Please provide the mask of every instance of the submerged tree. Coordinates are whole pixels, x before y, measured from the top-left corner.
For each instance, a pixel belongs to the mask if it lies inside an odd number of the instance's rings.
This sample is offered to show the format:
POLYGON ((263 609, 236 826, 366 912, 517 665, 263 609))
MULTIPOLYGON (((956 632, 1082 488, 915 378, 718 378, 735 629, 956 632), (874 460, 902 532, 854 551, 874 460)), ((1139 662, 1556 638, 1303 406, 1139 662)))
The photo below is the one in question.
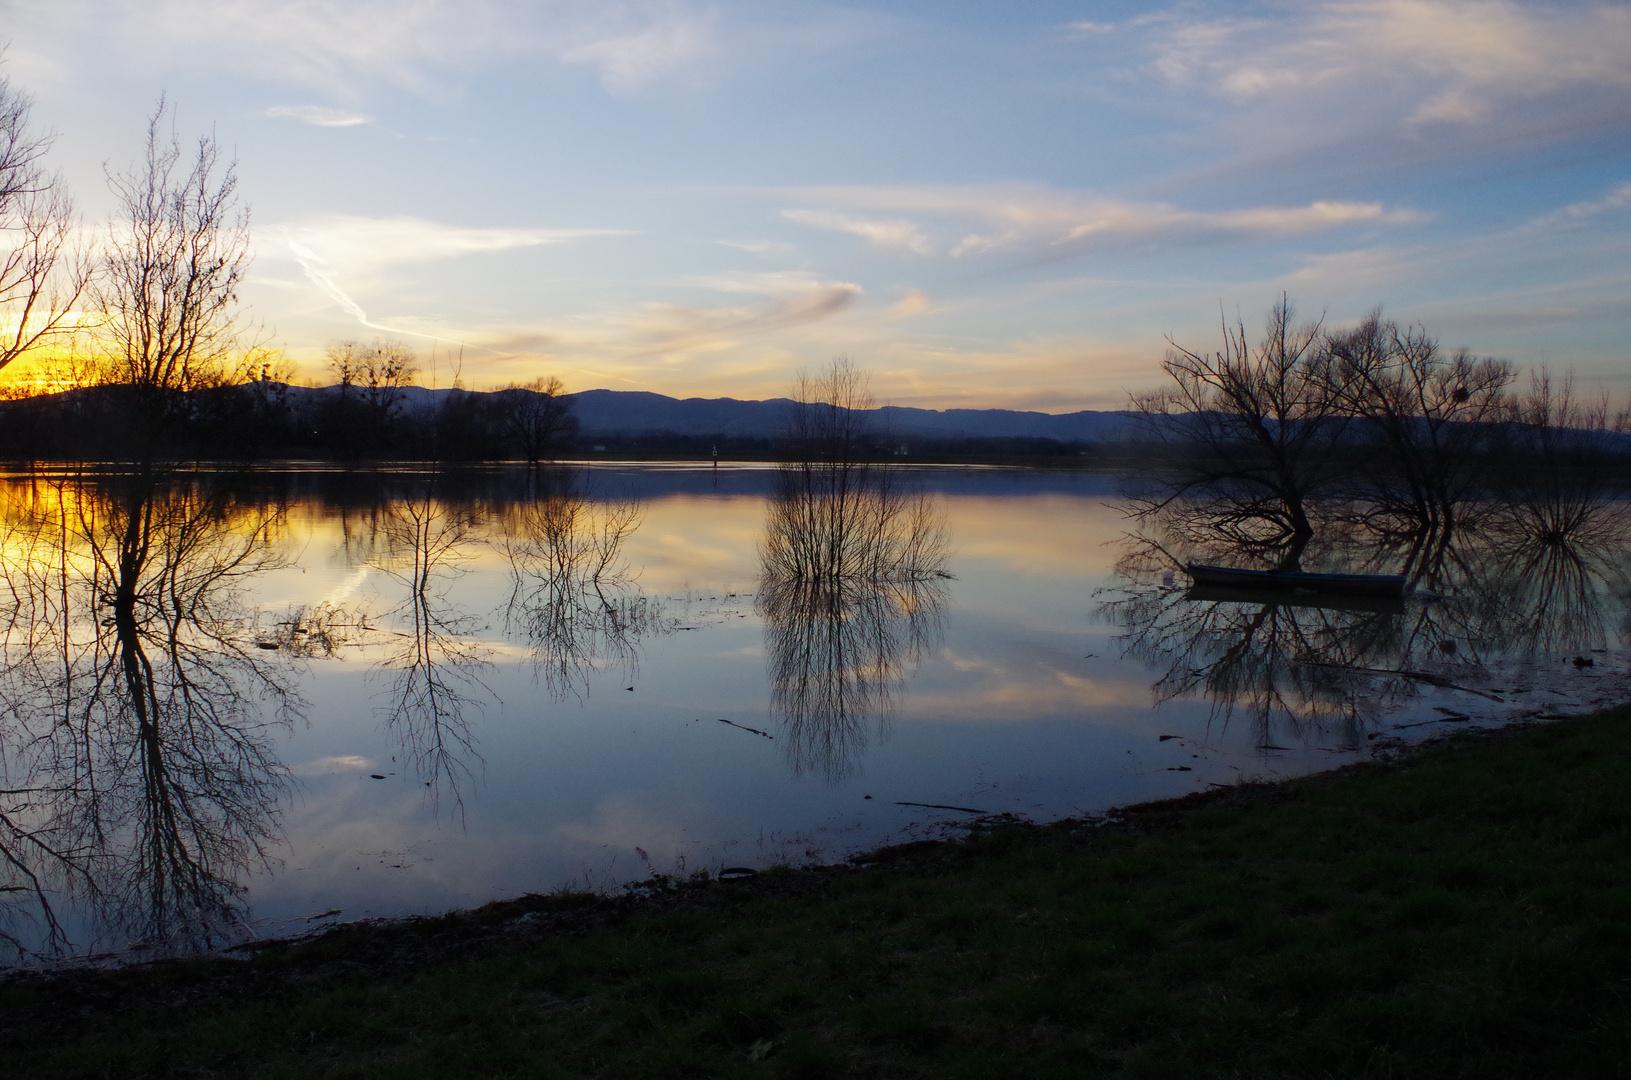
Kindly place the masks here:
POLYGON ((371 563, 398 581, 403 590, 399 603, 386 613, 391 625, 379 634, 383 648, 378 671, 389 683, 376 697, 386 731, 399 741, 434 803, 446 791, 462 809, 460 786, 477 757, 468 714, 481 709, 492 695, 483 678, 490 666, 490 650, 472 638, 480 623, 468 612, 448 599, 447 593, 477 538, 478 516, 472 509, 438 498, 427 488, 420 496, 391 503, 382 519, 383 554, 371 563))
POLYGON ((1199 519, 1218 534, 1270 555, 1277 569, 1296 569, 1302 549, 1314 532, 1309 502, 1333 487, 1343 474, 1342 439, 1349 423, 1331 382, 1321 323, 1296 324, 1291 302, 1283 297, 1270 311, 1264 333, 1253 346, 1242 323, 1224 324, 1222 348, 1204 354, 1174 344, 1163 366, 1172 383, 1168 390, 1135 398, 1134 407, 1147 435, 1168 452, 1159 479, 1140 494, 1136 512, 1146 516, 1183 501, 1195 507, 1199 519))
POLYGON ((505 519, 502 545, 511 567, 512 591, 506 607, 506 627, 521 634, 530 649, 534 673, 555 700, 587 692, 590 673, 605 668, 615 668, 632 677, 637 667, 642 637, 671 632, 677 623, 638 588, 624 558, 623 545, 640 525, 640 505, 630 500, 591 500, 573 489, 566 477, 550 477, 556 482, 514 509, 505 519))
POLYGON ((1364 480, 1360 495, 1374 506, 1373 513, 1408 531, 1431 529, 1447 535, 1490 471, 1491 452, 1499 448, 1502 425, 1509 415, 1508 389, 1515 376, 1511 363, 1461 352, 1447 353, 1419 326, 1404 327, 1383 317, 1378 309, 1350 331, 1329 335, 1329 384, 1334 401, 1356 422, 1355 470, 1364 480))
POLYGON ((864 461, 868 437, 864 412, 872 406, 864 375, 842 360, 820 377, 801 379, 788 445, 791 458, 782 464, 760 551, 759 611, 765 619, 773 698, 786 753, 795 772, 815 771, 835 781, 850 770, 876 727, 883 727, 892 712, 892 693, 938 636, 945 595, 947 544, 942 516, 927 495, 908 488, 891 469, 864 461))

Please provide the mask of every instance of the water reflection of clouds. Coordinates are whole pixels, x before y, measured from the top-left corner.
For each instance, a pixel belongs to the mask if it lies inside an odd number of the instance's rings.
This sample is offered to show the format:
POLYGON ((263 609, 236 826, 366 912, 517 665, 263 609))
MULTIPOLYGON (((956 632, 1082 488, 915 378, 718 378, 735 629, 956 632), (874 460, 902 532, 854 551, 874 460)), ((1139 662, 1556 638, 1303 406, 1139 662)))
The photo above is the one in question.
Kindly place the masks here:
POLYGON ((956 564, 961 565, 974 561, 986 562, 1007 572, 1031 576, 1056 576, 1063 580, 1078 580, 1108 572, 1117 557, 1112 545, 1125 529, 1119 516, 1103 514, 1097 500, 1054 495, 1042 495, 1023 499, 969 496, 948 500, 948 529, 956 539, 956 564))
POLYGON ((630 538, 626 550, 631 564, 638 567, 641 584, 652 593, 676 593, 692 587, 746 587, 754 572, 754 545, 763 526, 764 500, 758 497, 685 495, 650 499, 643 504, 644 523, 640 533, 630 538))
POLYGON ((323 776, 353 774, 366 771, 374 767, 371 759, 356 755, 339 755, 315 759, 290 767, 291 775, 302 778, 323 776))
MULTIPOLYGON (((436 665, 445 658, 427 638, 414 646, 412 605, 393 620, 387 613, 414 590, 414 542, 391 544, 387 503, 362 511, 302 504, 264 538, 275 558, 241 595, 257 662, 285 664, 311 702, 311 723, 278 734, 277 753, 299 780, 284 807, 292 854, 283 871, 250 879, 257 904, 278 917, 336 906, 400 912, 478 902, 496 895, 549 887, 593 869, 597 885, 644 875, 636 846, 663 872, 699 850, 748 864, 754 835, 801 836, 845 827, 843 845, 883 842, 903 819, 884 808, 888 797, 967 805, 970 774, 1002 781, 1006 807, 1049 814, 1183 790, 1183 784, 1230 776, 1226 744, 1251 737, 1211 733, 1212 773, 1165 772, 1200 748, 1156 742, 1156 732, 1208 739, 1205 693, 1183 693, 1155 718, 1146 667, 1121 660, 1111 638, 1128 624, 1093 623, 1094 594, 1125 522, 1092 491, 1063 496, 1049 477, 1029 496, 1030 477, 1013 477, 1013 494, 937 495, 922 506, 945 522, 946 549, 883 523, 915 499, 858 505, 823 520, 824 500, 658 493, 639 506, 640 524, 617 545, 628 574, 588 572, 612 499, 583 500, 554 487, 550 521, 532 520, 515 501, 449 500, 472 514, 476 525, 457 539, 457 572, 421 580, 420 630, 456 624, 456 644, 478 650, 493 684, 489 707, 464 718, 488 767, 469 789, 469 829, 430 808, 408 742, 371 710, 392 671, 365 678, 405 642, 436 665), (343 597, 344 664, 299 652, 279 612, 343 597), (800 532, 851 545, 847 583, 835 587, 790 570, 800 532), (613 638, 595 643, 572 605, 590 598, 613 638), (532 674, 540 658, 583 692, 558 696, 532 674), (551 636, 533 615, 567 614, 577 636, 551 636), (350 529, 352 562, 327 561, 350 529), (773 741, 714 722, 718 717, 775 734, 773 741), (506 604, 520 585, 518 622, 506 627, 506 604), (761 550, 767 523, 783 532, 761 550), (391 560, 398 578, 370 567, 391 560)), ((1432 654, 1433 672, 1472 662, 1474 622, 1510 609, 1545 583, 1523 558, 1411 630, 1427 648, 1455 636, 1461 652, 1432 654)), ((1340 728, 1342 678, 1317 672, 1277 686, 1284 707, 1340 728)), ((1183 595, 1163 593, 1159 568, 1127 578, 1147 601, 1134 615, 1169 628, 1183 595)), ((1366 623, 1367 615, 1285 615, 1279 630, 1318 634, 1366 623)), ((1508 624, 1501 649, 1537 640, 1508 624)), ((1603 612, 1571 601, 1556 609, 1569 618, 1603 612)), ((26 557, 15 533, 4 541, 9 565, 26 557)), ((1220 614, 1202 630, 1225 632, 1235 624, 1220 614)), ((1377 647, 1409 637, 1395 632, 1372 640, 1377 647)), ((1546 641, 1588 641, 1547 632, 1546 641)))
POLYGON ((646 852, 657 870, 670 870, 674 860, 696 844, 695 839, 687 836, 687 828, 680 823, 690 816, 667 800, 660 806, 652 806, 646 796, 631 794, 609 796, 598 803, 588 817, 556 825, 555 832, 573 843, 594 848, 609 848, 632 856, 637 848, 646 852))
POLYGON ((924 671, 907 694, 902 695, 899 716, 921 722, 1010 726, 1067 719, 1101 723, 1099 712, 1147 707, 1148 691, 1145 680, 1130 673, 1105 678, 1036 661, 1010 662, 944 649, 937 660, 954 675, 948 677, 930 669, 924 671))

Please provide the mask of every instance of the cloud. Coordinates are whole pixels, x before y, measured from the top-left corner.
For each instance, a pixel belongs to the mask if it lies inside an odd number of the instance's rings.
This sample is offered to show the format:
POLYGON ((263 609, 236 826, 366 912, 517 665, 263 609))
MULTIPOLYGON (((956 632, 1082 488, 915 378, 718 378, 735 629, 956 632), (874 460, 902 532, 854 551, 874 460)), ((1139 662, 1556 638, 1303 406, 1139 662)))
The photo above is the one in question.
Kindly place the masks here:
POLYGON ((410 217, 374 218, 334 215, 274 226, 268 230, 299 264, 308 279, 358 322, 375 329, 416 334, 420 331, 384 326, 372 320, 355 296, 357 291, 378 285, 387 271, 402 266, 560 243, 597 236, 628 235, 622 230, 587 229, 465 228, 410 217))
POLYGON ((566 64, 593 67, 605 87, 614 94, 631 94, 661 81, 694 71, 719 52, 716 30, 721 15, 715 10, 696 10, 675 2, 650 5, 614 5, 608 9, 611 25, 589 25, 578 32, 589 40, 557 51, 558 58, 566 64))
POLYGON ((291 774, 298 777, 311 777, 350 774, 366 771, 371 768, 370 759, 356 755, 327 756, 292 766, 290 770, 291 774))
POLYGON ((125 54, 148 64, 167 67, 208 65, 227 68, 265 81, 313 87, 341 97, 354 97, 362 86, 375 83, 426 91, 443 72, 514 51, 517 42, 503 31, 507 22, 503 8, 492 0, 310 0, 298 3, 257 0, 120 0, 114 3, 68 2, 64 15, 77 9, 83 28, 126 45, 125 54))
POLYGON ((543 61, 589 71, 613 95, 637 94, 659 84, 708 82, 743 64, 777 62, 790 56, 834 50, 873 30, 879 19, 822 5, 794 5, 767 10, 756 3, 681 0, 12 0, 19 17, 55 38, 83 64, 83 46, 93 42, 119 63, 166 72, 210 67, 271 84, 311 87, 339 100, 358 100, 385 86, 433 96, 506 63, 543 61))
POLYGON ((797 250, 795 246, 784 242, 764 240, 742 241, 718 240, 716 244, 767 258, 786 258, 795 254, 797 250))
POLYGON ((1532 228, 1577 223, 1614 211, 1631 207, 1631 181, 1616 186, 1599 199, 1576 202, 1541 216, 1531 223, 1532 228))
POLYGON ((1393 121, 1409 129, 1488 123, 1507 105, 1575 90, 1624 92, 1631 88, 1631 8, 1603 3, 1565 6, 1515 3, 1510 0, 1341 0, 1292 8, 1287 18, 1181 19, 1153 26, 1151 72, 1174 87, 1218 96, 1239 105, 1275 99, 1324 108, 1339 94, 1347 121, 1379 106, 1392 112, 1393 121))
POLYGON ((806 272, 787 271, 761 274, 738 273, 686 280, 685 284, 718 291, 764 297, 759 303, 706 307, 654 302, 622 317, 621 322, 634 337, 632 355, 641 356, 702 345, 714 350, 741 336, 766 333, 830 319, 852 308, 864 294, 860 286, 850 282, 824 280, 806 272))
POLYGON ((348 127, 372 124, 372 118, 361 114, 347 112, 317 105, 303 105, 299 106, 276 106, 266 109, 265 115, 272 118, 289 118, 308 125, 322 127, 348 127))
POLYGON ((791 370, 804 361, 788 348, 839 319, 846 323, 865 318, 861 286, 800 272, 738 273, 671 281, 668 287, 728 294, 738 299, 728 304, 653 302, 615 307, 560 320, 503 324, 472 319, 459 326, 401 318, 390 330, 461 343, 486 355, 466 373, 484 385, 535 375, 543 363, 554 373, 588 375, 595 383, 679 391, 702 380, 722 394, 746 385, 763 385, 768 394, 780 393, 791 370))
POLYGON ((927 296, 921 291, 917 289, 907 289, 903 295, 888 310, 889 315, 899 318, 906 318, 921 314, 929 309, 930 302, 927 296))
POLYGON ((274 234, 309 251, 328 266, 347 275, 368 276, 394 266, 561 243, 592 237, 630 235, 626 230, 596 229, 476 228, 454 226, 412 217, 377 218, 331 215, 271 227, 274 234))
POLYGON ((921 255, 934 254, 934 246, 915 223, 902 219, 885 220, 869 219, 825 211, 792 209, 783 211, 781 216, 785 219, 814 228, 844 232, 861 237, 878 248, 901 250, 921 255))
POLYGON ((1131 201, 1031 185, 984 186, 923 185, 894 187, 840 187, 799 190, 796 196, 848 208, 908 212, 941 219, 944 232, 955 226, 961 235, 936 244, 919 224, 902 219, 882 220, 859 218, 838 211, 784 210, 783 217, 796 223, 859 235, 874 244, 926 255, 941 249, 956 257, 1004 249, 1022 249, 1037 255, 1067 253, 1107 240, 1148 240, 1199 241, 1222 235, 1268 239, 1358 225, 1406 225, 1426 221, 1425 215, 1408 209, 1390 209, 1379 203, 1318 200, 1304 205, 1256 207, 1221 211, 1192 210, 1164 203, 1131 201))

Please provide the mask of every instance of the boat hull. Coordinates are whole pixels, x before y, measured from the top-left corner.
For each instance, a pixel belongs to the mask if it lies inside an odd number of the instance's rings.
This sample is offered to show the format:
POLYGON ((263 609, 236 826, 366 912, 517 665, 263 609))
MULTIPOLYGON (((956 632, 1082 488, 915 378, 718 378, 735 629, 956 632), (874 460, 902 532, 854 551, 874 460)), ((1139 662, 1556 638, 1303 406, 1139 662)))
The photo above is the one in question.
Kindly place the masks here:
POLYGON ((1281 590, 1401 598, 1406 588, 1406 578, 1401 575, 1382 575, 1282 572, 1243 569, 1191 563, 1184 568, 1197 586, 1281 590))
POLYGON ((1270 589, 1195 584, 1185 592, 1185 600, 1215 603, 1221 602, 1268 607, 1301 608, 1389 615, 1404 615, 1407 609, 1405 601, 1399 597, 1290 590, 1282 588, 1270 589))

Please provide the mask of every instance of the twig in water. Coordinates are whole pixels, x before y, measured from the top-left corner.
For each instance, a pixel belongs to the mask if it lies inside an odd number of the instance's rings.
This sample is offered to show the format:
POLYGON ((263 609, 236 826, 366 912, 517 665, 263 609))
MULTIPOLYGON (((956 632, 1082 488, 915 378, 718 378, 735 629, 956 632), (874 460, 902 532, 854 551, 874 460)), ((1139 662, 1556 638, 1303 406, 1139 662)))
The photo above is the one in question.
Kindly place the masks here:
POLYGON ((1351 671, 1359 673, 1398 676, 1416 680, 1442 688, 1456 690, 1504 704, 1504 699, 1491 693, 1459 685, 1440 676, 1429 673, 1400 669, 1382 669, 1335 663, 1311 661, 1308 666, 1351 671))
POLYGON ((719 722, 773 740, 774 736, 762 730, 735 723, 727 719, 721 718, 717 718, 719 722))
POLYGON ((942 804, 932 804, 904 801, 896 801, 894 805, 910 806, 948 810, 981 814, 988 814, 991 812, 972 808, 942 804))

